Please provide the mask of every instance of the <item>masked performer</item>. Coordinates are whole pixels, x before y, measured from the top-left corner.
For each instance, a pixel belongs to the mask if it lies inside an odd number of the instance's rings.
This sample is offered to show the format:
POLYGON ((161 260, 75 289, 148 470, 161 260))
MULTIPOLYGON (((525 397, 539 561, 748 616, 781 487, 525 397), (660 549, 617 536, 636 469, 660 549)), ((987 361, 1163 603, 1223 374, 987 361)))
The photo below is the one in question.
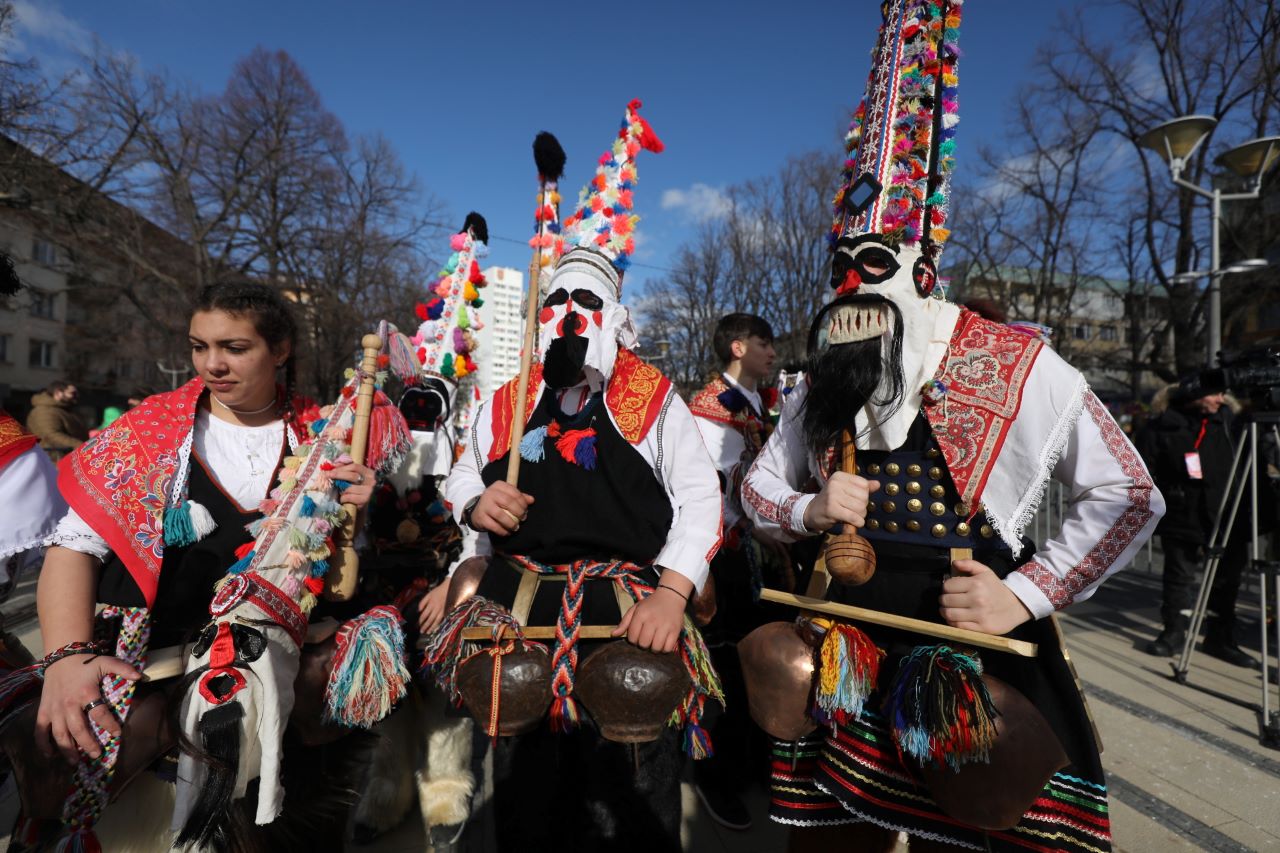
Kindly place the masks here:
MULTIPOLYGON (((664 727, 657 741, 628 747, 602 740, 580 716, 574 685, 579 660, 589 667, 593 644, 576 641, 582 625, 618 625, 613 634, 654 653, 680 651, 683 661, 702 671, 679 715, 694 724, 710 686, 702 641, 684 615, 690 595, 703 584, 720 536, 720 498, 716 477, 687 409, 666 378, 631 352, 637 338, 626 309, 619 302, 623 272, 633 249, 633 192, 638 151, 663 147, 632 101, 619 133, 557 241, 564 247, 538 318, 542 360, 529 379, 526 432, 518 447, 510 447, 517 382, 508 383, 480 408, 463 453, 446 483, 446 494, 460 523, 489 534, 496 555, 479 583, 479 596, 510 606, 526 571, 544 576, 530 607, 528 624, 558 626, 552 662, 551 725, 517 737, 499 738, 493 752, 498 843, 505 850, 679 849, 680 758, 676 730, 664 727), (519 489, 503 481, 512 452, 520 453, 519 489), (622 616, 617 590, 638 600, 622 616)), ((685 735, 701 747, 699 732, 690 724, 685 735)))
MULTIPOLYGON (((405 387, 398 405, 410 428, 412 446, 404 461, 376 491, 370 520, 375 552, 362 563, 362 584, 377 603, 395 602, 417 628, 410 636, 433 631, 442 619, 451 574, 461 562, 474 555, 479 534, 469 529, 460 531, 437 493, 453 465, 458 432, 455 422, 459 398, 465 401, 476 379, 476 334, 483 326, 479 314, 486 281, 478 262, 487 252, 488 226, 481 214, 470 212, 460 231, 450 236, 448 258, 415 309, 419 325, 412 339, 418 370, 405 387)), ((471 719, 444 715, 446 701, 440 692, 421 684, 422 689, 372 730, 376 737, 354 820, 355 841, 365 843, 398 825, 413 805, 415 789, 432 847, 443 852, 468 816, 474 781, 471 771, 471 719)))
MULTIPOLYGON (((862 586, 833 585, 828 596, 843 603, 1039 643, 1038 658, 929 646, 922 635, 864 626, 876 646, 822 643, 816 705, 822 727, 796 745, 780 745, 774 764, 773 819, 795 825, 792 849, 892 850, 897 830, 928 843, 978 849, 1106 850, 1111 846, 1105 781, 1088 718, 1049 616, 1086 597, 1140 549, 1164 507, 1139 456, 1079 373, 1040 342, 938 298, 936 269, 943 242, 955 134, 959 1, 888 0, 875 51, 870 81, 848 136, 849 155, 832 233, 834 299, 815 320, 807 376, 790 398, 779 426, 745 479, 744 504, 758 526, 786 539, 814 536, 840 525, 858 527, 875 550, 875 571, 862 586), (982 765, 993 742, 993 710, 982 665, 1038 708, 1066 755, 1032 785, 1029 806, 997 829, 961 819, 953 800, 945 809, 928 771, 982 765), (1022 537, 1051 476, 1065 485, 1070 506, 1059 534, 1038 547, 1022 537), (848 435, 856 441, 855 471, 839 470, 848 435), (951 560, 950 548, 972 548, 974 559, 951 560), (821 487, 815 495, 804 488, 812 476, 821 487)), ((989 807, 1008 793, 998 779, 966 792, 989 807)), ((855 636, 838 623, 830 628, 842 641, 855 636)))
MULTIPOLYGON (((58 485, 71 507, 54 532, 36 594, 45 652, 34 741, 50 766, 67 762, 75 768, 74 789, 60 812, 74 849, 93 849, 93 828, 107 802, 130 779, 124 770, 116 777, 122 718, 132 706, 139 733, 127 765, 169 738, 159 706, 146 699, 157 691, 171 693, 178 682, 134 687, 149 651, 190 641, 208 621, 215 587, 254 541, 246 526, 262 518, 269 491, 293 451, 305 440, 304 403, 293 395, 296 325, 280 292, 259 284, 207 287, 195 306, 188 331, 196 377, 179 389, 150 397, 76 452, 61 467, 58 485), (95 602, 105 606, 95 627, 95 602), (148 714, 156 730, 145 731, 148 714)), ((358 507, 369 501, 375 472, 348 459, 331 462, 328 476, 348 485, 342 499, 358 507)), ((203 644, 205 655, 271 656, 239 624, 229 640, 203 644)), ((15 832, 15 844, 38 846, 58 822, 29 820, 15 832)), ((285 719, 293 698, 291 681, 280 699, 285 719)), ((149 805, 148 811, 167 826, 170 811, 149 805)), ((60 799, 66 791, 50 781, 44 794, 60 799)), ((200 689, 221 702, 221 682, 200 689)), ((299 595, 317 593, 324 581, 309 582, 299 595)), ((157 764, 173 778, 172 761, 157 764)))

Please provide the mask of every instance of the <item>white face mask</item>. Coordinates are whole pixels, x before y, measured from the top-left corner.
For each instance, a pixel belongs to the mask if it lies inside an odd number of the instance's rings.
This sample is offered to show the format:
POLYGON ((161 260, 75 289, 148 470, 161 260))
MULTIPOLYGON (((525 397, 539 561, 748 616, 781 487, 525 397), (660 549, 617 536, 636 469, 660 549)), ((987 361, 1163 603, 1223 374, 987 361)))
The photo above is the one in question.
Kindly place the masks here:
POLYGON ((819 347, 880 338, 887 359, 894 324, 891 310, 872 297, 892 302, 900 311, 902 319, 902 362, 905 398, 899 410, 881 422, 873 405, 867 407, 875 424, 870 444, 878 449, 894 449, 903 442, 922 401, 921 388, 932 378, 942 360, 959 312, 957 305, 932 297, 937 274, 930 262, 923 257, 920 245, 896 247, 883 243, 876 234, 858 239, 854 246, 838 245, 833 260, 833 278, 840 281, 837 298, 852 298, 850 303, 831 308, 817 334, 819 347), (882 273, 871 273, 866 270, 867 265, 885 269, 882 273))
POLYGON ((551 347, 559 340, 579 337, 585 344, 585 354, 580 367, 595 370, 605 382, 611 376, 619 346, 630 347, 635 345, 637 337, 627 309, 618 302, 611 287, 580 268, 571 267, 557 272, 553 277, 539 316, 539 349, 546 368, 548 356, 555 358, 551 347))

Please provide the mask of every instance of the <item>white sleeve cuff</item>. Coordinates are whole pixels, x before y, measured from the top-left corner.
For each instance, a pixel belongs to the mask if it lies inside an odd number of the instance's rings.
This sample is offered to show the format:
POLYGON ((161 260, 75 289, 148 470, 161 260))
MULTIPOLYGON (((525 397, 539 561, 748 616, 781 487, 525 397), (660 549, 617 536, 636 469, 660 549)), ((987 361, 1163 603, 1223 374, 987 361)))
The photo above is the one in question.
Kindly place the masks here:
POLYGON ((672 569, 689 579, 698 591, 701 591, 709 575, 709 566, 705 552, 700 552, 688 543, 669 541, 654 561, 658 569, 672 569))
POLYGON ((817 495, 807 493, 801 495, 794 503, 791 510, 790 533, 797 537, 806 537, 815 535, 814 531, 809 531, 804 524, 804 518, 807 508, 817 495))
POLYGON ((105 563, 111 552, 107 542, 101 537, 73 510, 69 509, 58 523, 56 528, 44 544, 50 546, 58 546, 94 557, 105 563))
POLYGON ((1024 574, 1014 571, 1004 578, 1003 582, 1018 598, 1027 608, 1035 619, 1041 619, 1054 613, 1055 609, 1052 603, 1040 588, 1036 586, 1034 582, 1024 574))

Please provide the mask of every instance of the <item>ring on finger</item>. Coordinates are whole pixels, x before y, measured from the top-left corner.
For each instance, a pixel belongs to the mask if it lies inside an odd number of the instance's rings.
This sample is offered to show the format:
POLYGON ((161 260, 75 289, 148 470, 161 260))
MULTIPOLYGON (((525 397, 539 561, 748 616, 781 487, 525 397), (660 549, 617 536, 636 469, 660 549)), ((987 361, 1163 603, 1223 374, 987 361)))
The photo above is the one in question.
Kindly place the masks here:
POLYGON ((108 704, 108 700, 102 697, 98 697, 82 706, 82 709, 85 714, 89 714, 93 710, 98 707, 108 704))
POLYGON ((356 485, 362 485, 364 481, 364 477, 362 473, 358 473, 355 478, 356 485))
POLYGON ((502 511, 508 515, 516 526, 518 528, 519 524, 521 523, 522 519, 518 517, 513 513, 506 508, 502 508, 502 511))

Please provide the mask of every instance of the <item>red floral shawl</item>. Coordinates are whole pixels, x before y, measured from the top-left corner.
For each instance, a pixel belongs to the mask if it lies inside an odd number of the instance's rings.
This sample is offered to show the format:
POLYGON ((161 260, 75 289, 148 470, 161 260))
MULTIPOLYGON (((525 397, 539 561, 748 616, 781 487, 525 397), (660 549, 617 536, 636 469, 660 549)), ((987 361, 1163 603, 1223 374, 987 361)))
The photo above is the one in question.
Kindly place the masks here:
POLYGON ((164 551, 163 519, 183 445, 193 429, 200 398, 206 387, 197 376, 174 391, 153 395, 65 458, 59 466, 58 488, 68 503, 118 556, 142 592, 149 607, 154 603, 164 551))

